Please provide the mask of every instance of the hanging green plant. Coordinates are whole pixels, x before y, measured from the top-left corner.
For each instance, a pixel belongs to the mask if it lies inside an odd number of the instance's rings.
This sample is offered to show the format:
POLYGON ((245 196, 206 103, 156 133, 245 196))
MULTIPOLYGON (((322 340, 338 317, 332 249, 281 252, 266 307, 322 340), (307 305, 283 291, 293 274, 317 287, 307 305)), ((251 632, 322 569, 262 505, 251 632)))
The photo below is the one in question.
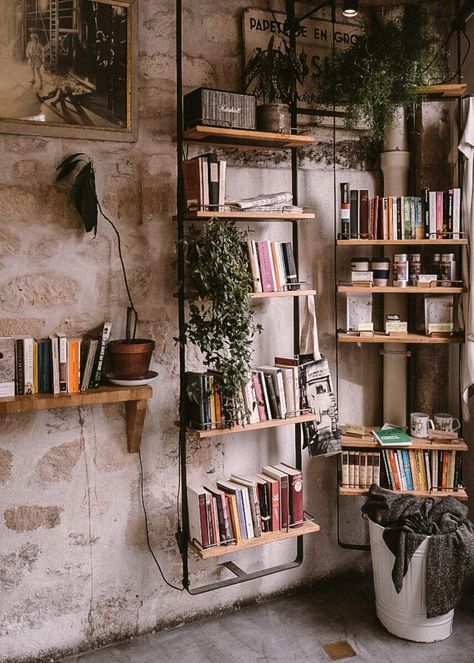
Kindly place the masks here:
POLYGON ((204 355, 204 365, 221 372, 220 390, 223 415, 228 427, 239 416, 243 414, 242 389, 250 377, 253 337, 263 329, 253 322, 253 312, 248 295, 252 287, 252 280, 244 248, 246 244, 248 233, 237 228, 234 221, 211 219, 200 231, 194 227, 189 232, 187 255, 187 278, 186 289, 189 306, 189 318, 184 331, 185 339, 196 345, 204 355))
POLYGON ((435 28, 433 17, 424 7, 410 5, 405 7, 399 16, 382 22, 375 10, 368 10, 365 33, 350 48, 332 54, 326 61, 321 75, 315 78, 317 103, 329 109, 335 104, 344 106, 346 127, 350 129, 360 126, 366 127, 365 136, 379 148, 382 144, 385 130, 392 120, 397 107, 408 107, 417 99, 417 87, 442 80, 447 76, 447 58, 439 48, 440 40, 435 28))

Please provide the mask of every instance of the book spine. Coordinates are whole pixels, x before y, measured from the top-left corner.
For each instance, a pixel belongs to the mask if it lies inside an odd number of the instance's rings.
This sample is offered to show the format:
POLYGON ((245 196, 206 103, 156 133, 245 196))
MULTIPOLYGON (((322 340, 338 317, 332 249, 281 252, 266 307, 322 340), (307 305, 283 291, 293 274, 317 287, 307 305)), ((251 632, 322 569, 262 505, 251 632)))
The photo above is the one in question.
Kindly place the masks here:
POLYGON ((252 372, 252 381, 256 399, 259 421, 261 422, 266 420, 265 406, 264 399, 261 387, 260 381, 256 372, 252 372))
POLYGON ((340 184, 340 196, 341 200, 340 205, 340 230, 342 238, 350 238, 350 183, 344 182, 340 184))
POLYGON ((359 457, 359 488, 363 488, 367 487, 367 483, 368 475, 367 471, 368 459, 368 453, 361 451, 359 457))
POLYGON ((247 244, 249 260, 253 283, 253 289, 255 293, 262 292, 262 285, 257 254, 256 242, 253 240, 247 240, 247 244))
POLYGON ((296 283, 298 280, 298 275, 293 251, 293 247, 291 242, 284 242, 282 245, 285 264, 285 268, 287 283, 296 283))
POLYGON ((424 449, 423 454, 424 460, 425 472, 427 479, 427 489, 430 490, 433 488, 432 483, 431 475, 430 460, 429 451, 424 449))
POLYGON ((271 260, 268 248, 268 243, 264 241, 258 241, 257 246, 258 256, 260 269, 260 273, 262 281, 262 292, 271 292, 275 291, 275 285, 272 273, 271 264, 271 260))
POLYGON ((266 420, 272 420, 272 415, 270 403, 265 376, 262 371, 257 371, 257 373, 260 383, 264 401, 265 405, 266 420))
POLYGON ((39 393, 38 374, 38 342, 34 339, 33 346, 33 382, 34 386, 33 393, 39 393))
POLYGON ((275 389, 272 377, 272 375, 267 373, 263 373, 270 406, 271 414, 271 419, 276 419, 280 418, 280 416, 275 389))
POLYGON ((352 238, 357 239, 359 235, 359 191, 351 188, 350 193, 350 233, 352 238))
POLYGON ((280 275, 280 279, 282 290, 286 289, 285 287, 288 283, 284 257, 283 246, 283 242, 277 242, 276 247, 278 266, 280 275))
POLYGON ((410 465, 411 474, 413 482, 413 489, 415 490, 419 490, 420 488, 416 469, 415 456, 413 450, 409 450, 408 454, 410 465))
POLYGON ((219 208, 224 208, 225 203, 226 189, 226 170, 227 162, 224 160, 219 160, 218 165, 219 163, 219 208))
POLYGON ((391 470, 392 468, 392 474, 394 483, 394 487, 397 491, 401 489, 401 485, 400 480, 397 463, 396 462, 395 451, 391 449, 387 450, 389 455, 391 470))
POLYGON ((372 481, 376 486, 380 486, 380 463, 381 461, 380 456, 380 452, 373 452, 373 476, 372 481))
POLYGON ((101 381, 102 375, 103 364, 105 353, 107 343, 110 337, 111 331, 111 322, 105 322, 103 328, 101 339, 100 346, 98 353, 97 364, 95 371, 94 378, 91 384, 91 387, 95 388, 99 386, 101 381))
POLYGON ((347 487, 349 486, 349 452, 343 450, 341 460, 341 482, 342 486, 347 487))
POLYGON ((60 394, 60 384, 59 361, 59 349, 58 338, 54 335, 50 336, 51 343, 52 377, 52 386, 53 394, 60 394))
POLYGON ((408 196, 404 196, 403 201, 403 240, 411 239, 411 230, 410 207, 410 201, 408 196))
POLYGON ((388 239, 390 240, 394 239, 393 230, 393 218, 394 220, 393 211, 393 198, 394 197, 391 196, 387 197, 388 213, 388 239))
POLYGON ((24 376, 23 378, 24 384, 24 394, 34 394, 34 368, 33 345, 33 338, 24 338, 23 341, 24 376))
POLYGON ((453 239, 459 239, 460 237, 461 225, 460 221, 461 217, 461 189, 457 187, 453 189, 453 239))
POLYGON ((286 530, 289 525, 289 495, 288 476, 281 478, 280 487, 281 513, 281 528, 286 530))
POLYGON ((455 190, 451 189, 447 191, 447 225, 446 229, 448 234, 448 238, 452 238, 453 234, 453 218, 454 196, 454 191, 455 190))
POLYGON ((401 450, 401 454, 403 462, 403 467, 407 490, 414 490, 413 481, 409 459, 408 451, 405 449, 401 450))
POLYGON ((428 239, 430 231, 430 192, 429 188, 425 187, 422 190, 421 200, 422 212, 422 221, 424 234, 423 237, 428 239))
POLYGON ((276 291, 283 291, 280 269, 278 261, 276 242, 274 241, 270 241, 269 246, 272 263, 273 269, 273 273, 275 277, 275 285, 276 291))
POLYGON ((437 238, 442 238, 443 236, 443 191, 436 191, 436 228, 437 238))
POLYGON ((296 526, 301 525, 304 521, 303 492, 303 480, 302 473, 292 474, 288 480, 289 484, 290 506, 290 521, 291 525, 296 526))
POLYGON ((355 482, 355 451, 351 450, 349 452, 349 487, 354 488, 356 487, 355 482))
POLYGON ((420 197, 414 197, 415 211, 415 239, 419 240, 424 239, 425 234, 423 214, 422 211, 422 202, 420 197))
POLYGON ((24 395, 24 352, 23 339, 16 339, 15 346, 15 383, 16 381, 15 394, 18 395, 24 395))
POLYGON ((80 348, 78 339, 68 339, 68 393, 79 393, 79 349, 80 348))
POLYGON ((233 538, 235 538, 236 543, 240 542, 242 538, 238 514, 236 495, 226 495, 227 509, 231 521, 233 538))
POLYGON ((369 194, 368 190, 362 189, 359 194, 359 226, 361 238, 367 238, 369 234, 369 194))
POLYGON ((382 456, 385 469, 385 472, 387 479, 388 488, 392 490, 394 489, 394 485, 392 472, 389 461, 388 456, 388 450, 383 448, 382 452, 382 456))
POLYGON ((435 239, 437 234, 437 191, 430 191, 429 194, 429 239, 435 239))
POLYGON ((58 336, 59 344, 59 372, 60 392, 67 392, 67 340, 66 336, 62 334, 58 336))
POLYGON ((271 502, 271 531, 278 531, 280 528, 280 497, 279 482, 276 480, 271 480, 269 483, 270 488, 271 502))

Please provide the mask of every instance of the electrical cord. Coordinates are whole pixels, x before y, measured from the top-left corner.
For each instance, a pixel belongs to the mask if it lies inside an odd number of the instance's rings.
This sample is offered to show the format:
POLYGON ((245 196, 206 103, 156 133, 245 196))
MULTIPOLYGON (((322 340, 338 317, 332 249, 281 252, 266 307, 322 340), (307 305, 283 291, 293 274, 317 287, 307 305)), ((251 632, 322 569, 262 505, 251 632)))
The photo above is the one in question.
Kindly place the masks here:
POLYGON ((139 458, 140 476, 140 492, 143 511, 144 515, 145 527, 147 546, 154 561, 165 584, 171 588, 178 591, 184 591, 184 587, 179 587, 174 585, 166 579, 166 578, 151 545, 150 538, 148 520, 144 496, 144 475, 142 458, 140 449, 138 453, 139 458))

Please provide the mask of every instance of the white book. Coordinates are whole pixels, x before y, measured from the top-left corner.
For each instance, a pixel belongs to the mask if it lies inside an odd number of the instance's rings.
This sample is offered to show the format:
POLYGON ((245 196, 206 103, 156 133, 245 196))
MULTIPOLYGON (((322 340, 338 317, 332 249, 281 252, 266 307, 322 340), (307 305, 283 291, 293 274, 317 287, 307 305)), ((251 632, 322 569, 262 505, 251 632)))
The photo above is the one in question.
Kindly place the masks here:
POLYGON ((405 473, 404 466, 400 450, 394 450, 394 455, 395 459, 401 487, 402 490, 407 490, 406 476, 405 473))
POLYGON ((371 452, 373 457, 372 462, 372 480, 366 485, 370 487, 370 483, 374 483, 375 485, 380 486, 380 466, 381 458, 379 452, 371 452))
POLYGON ((15 396, 15 339, 12 337, 0 337, 0 398, 15 396))
POLYGON ((431 471, 429 455, 423 451, 423 456, 425 467, 426 476, 427 482, 427 486, 428 490, 431 490, 433 486, 432 483, 431 475, 431 471))
POLYGON ((67 335, 63 332, 59 332, 57 333, 59 348, 59 370, 60 392, 67 392, 67 367, 68 363, 67 350, 67 335))
POLYGON ((273 258, 272 246, 272 242, 270 241, 266 241, 267 248, 269 257, 269 263, 274 287, 273 291, 277 291, 277 283, 273 258))
POLYGON ((429 191, 429 239, 435 239, 437 231, 436 226, 436 219, 437 197, 437 191, 429 191))
POLYGON ((348 488, 349 484, 349 451, 342 451, 342 460, 341 464, 342 474, 342 485, 348 488))
POLYGON ((52 335, 49 337, 51 341, 51 357, 52 379, 53 394, 60 394, 60 372, 59 349, 59 340, 56 336, 52 335))
POLYGON ((98 347, 99 343, 99 339, 91 339, 89 342, 88 349, 81 382, 81 391, 87 390, 91 379, 98 347))
POLYGON ((262 371, 257 369, 256 373, 258 377, 262 391, 267 419, 268 421, 272 420, 272 417, 270 405, 268 393, 265 380, 264 375, 262 371))
POLYGON ((431 470, 432 484, 432 488, 436 489, 438 486, 438 455, 437 451, 433 451, 432 453, 431 451, 431 470))
POLYGON ((460 237, 461 225, 460 221, 461 211, 461 189, 457 187, 453 189, 453 239, 459 239, 460 237))
POLYGON ((260 420, 257 405, 257 401, 252 381, 250 380, 245 384, 244 391, 244 399, 246 408, 248 415, 247 414, 248 423, 259 423, 260 420))
POLYGON ((278 409, 279 411, 280 417, 284 419, 286 417, 287 411, 283 380, 281 369, 275 366, 264 366, 256 369, 264 373, 271 374, 277 400, 278 409))
POLYGON ((188 517, 189 535, 190 541, 196 540, 202 547, 204 545, 203 540, 205 540, 205 533, 202 532, 201 526, 200 503, 200 498, 206 500, 206 491, 202 488, 195 488, 188 485, 187 490, 188 517))
POLYGON ((226 180, 226 160, 218 160, 219 168, 219 208, 223 208, 225 204, 226 180))
POLYGON ((245 487, 249 497, 249 501, 254 532, 254 536, 258 537, 262 535, 261 522, 260 505, 257 485, 255 480, 253 480, 246 476, 232 474, 230 480, 245 487))
POLYGON ((287 279, 285 267, 285 263, 283 253, 282 243, 277 241, 276 245, 276 249, 278 264, 280 275, 280 279, 282 290, 286 290, 284 286, 287 284, 287 279))
MULTIPOLYGON (((249 495, 248 486, 245 486, 242 492, 242 498, 244 510, 245 522, 246 525, 248 538, 254 538, 256 535, 254 529, 252 516, 252 512, 249 495)), ((231 481, 241 487, 245 485, 241 481, 237 479, 231 474, 231 481)))
POLYGON ((34 355, 33 348, 34 342, 33 338, 28 337, 21 339, 23 340, 24 382, 24 394, 34 394, 34 355))
POLYGON ((456 454, 460 452, 454 451, 450 451, 449 453, 448 480, 448 488, 453 489, 451 488, 455 488, 454 483, 455 466, 456 454))
POLYGON ((247 244, 249 260, 250 267, 252 275, 253 283, 253 288, 254 292, 262 292, 262 282, 261 278, 259 265, 256 245, 256 241, 252 240, 247 240, 247 244))
POLYGON ((293 367, 279 367, 282 374, 284 391, 286 404, 287 414, 289 413, 294 414, 296 410, 295 396, 294 385, 294 374, 293 367))
POLYGON ((355 486, 356 488, 354 478, 355 480, 355 451, 349 451, 349 487, 354 488, 355 486))

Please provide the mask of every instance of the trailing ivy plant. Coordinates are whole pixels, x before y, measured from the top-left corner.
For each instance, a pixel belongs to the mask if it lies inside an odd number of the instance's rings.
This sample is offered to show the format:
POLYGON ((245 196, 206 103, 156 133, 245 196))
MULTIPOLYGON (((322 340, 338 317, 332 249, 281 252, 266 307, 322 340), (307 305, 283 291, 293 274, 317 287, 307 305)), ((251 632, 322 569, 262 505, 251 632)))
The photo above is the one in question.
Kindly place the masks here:
POLYGON ((380 149, 383 143, 385 130, 391 122, 397 108, 410 106, 416 99, 418 86, 442 80, 447 74, 447 59, 439 49, 439 36, 435 30, 433 16, 423 7, 410 5, 405 7, 400 15, 382 22, 375 10, 368 10, 365 33, 348 49, 338 51, 327 58, 321 74, 315 78, 316 103, 329 108, 334 104, 344 106, 346 111, 345 124, 349 130, 361 125, 367 128, 366 137, 380 149))
POLYGON ((234 221, 212 219, 200 230, 192 228, 188 237, 187 258, 187 278, 186 289, 189 306, 189 318, 185 328, 185 339, 196 345, 203 352, 205 365, 222 373, 220 391, 223 417, 227 426, 231 426, 233 421, 245 411, 242 399, 242 389, 250 376, 253 338, 263 328, 253 322, 253 313, 248 295, 252 287, 252 281, 244 248, 248 233, 237 228, 234 221))
POLYGON ((82 220, 86 232, 93 232, 95 237, 97 233, 99 214, 109 223, 116 235, 119 258, 121 265, 125 288, 134 319, 132 335, 132 339, 135 339, 138 320, 138 315, 133 302, 130 290, 125 266, 122 253, 122 247, 120 234, 115 224, 104 212, 98 199, 96 189, 96 173, 92 159, 88 155, 81 153, 75 153, 62 161, 57 167, 56 183, 72 175, 72 184, 68 192, 68 205, 74 205, 82 220))

